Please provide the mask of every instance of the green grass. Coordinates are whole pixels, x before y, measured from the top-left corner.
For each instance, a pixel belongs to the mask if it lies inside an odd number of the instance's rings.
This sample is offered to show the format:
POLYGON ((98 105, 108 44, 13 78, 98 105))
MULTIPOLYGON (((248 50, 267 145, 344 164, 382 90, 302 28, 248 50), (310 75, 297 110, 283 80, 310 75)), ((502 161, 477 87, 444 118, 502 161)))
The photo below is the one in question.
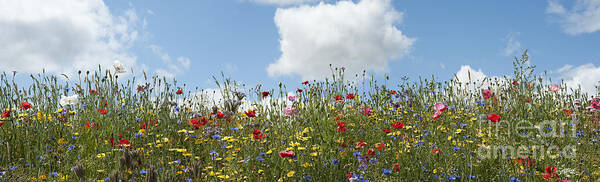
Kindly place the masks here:
POLYGON ((585 108, 592 104, 591 97, 576 89, 566 88, 562 83, 559 91, 550 91, 551 80, 535 74, 525 55, 514 61, 515 74, 496 80, 451 80, 442 82, 432 79, 421 79, 416 82, 386 78, 383 83, 359 78, 345 79, 342 69, 332 69, 333 76, 324 81, 311 81, 307 84, 280 85, 274 89, 246 86, 224 77, 214 78, 226 102, 206 102, 201 90, 188 88, 173 80, 155 77, 121 79, 111 70, 101 70, 91 73, 81 73, 74 78, 62 78, 46 73, 31 75, 31 84, 23 87, 15 83, 15 75, 3 73, 0 77, 0 109, 10 111, 10 116, 2 118, 0 129, 0 172, 2 181, 76 181, 130 179, 134 181, 298 181, 344 181, 350 176, 372 181, 509 181, 514 177, 522 181, 544 181, 547 166, 555 166, 557 170, 550 180, 592 181, 600 179, 598 136, 600 132, 598 111, 592 112, 585 108), (508 150, 518 151, 521 146, 535 146, 535 151, 508 156, 484 157, 479 155, 483 148, 496 149, 499 145, 508 150), (296 115, 285 114, 288 92, 295 92, 297 96, 290 106, 298 110, 296 115), (61 96, 79 95, 78 104, 60 106, 61 96), (436 119, 432 118, 435 103, 444 103, 448 108, 436 119), (294 159, 281 158, 278 153, 285 150, 294 151, 294 159), (207 122, 203 126, 189 124, 193 118, 204 118, 207 122), (487 117, 488 113, 501 116, 501 122, 491 122, 487 117), (490 89, 493 93, 490 98, 484 100, 483 89, 490 89), (248 117, 245 109, 252 109, 257 117, 248 117), (28 109, 20 108, 24 101, 33 106, 28 109), (119 136, 131 144, 121 146, 119 136), (549 154, 540 152, 541 148, 552 149, 549 154), (345 99, 348 94, 356 95, 351 99, 345 99), (361 111, 370 108, 370 115, 361 111), (556 155, 565 149, 566 155, 556 155), (553 121, 559 125, 545 125, 553 121), (271 94, 263 97, 265 90, 271 94), (401 122, 405 126, 396 128, 401 122), (581 104, 573 104, 578 99, 581 104), (99 110, 107 110, 103 115, 99 110))

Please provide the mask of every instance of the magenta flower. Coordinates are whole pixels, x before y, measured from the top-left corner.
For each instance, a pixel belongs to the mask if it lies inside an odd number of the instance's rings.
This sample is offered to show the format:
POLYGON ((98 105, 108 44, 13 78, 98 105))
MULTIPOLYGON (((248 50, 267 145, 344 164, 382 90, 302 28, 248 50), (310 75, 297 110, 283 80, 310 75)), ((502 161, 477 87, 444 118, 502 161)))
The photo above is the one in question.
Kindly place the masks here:
POLYGON ((491 98, 492 96, 492 91, 488 89, 484 89, 482 92, 484 96, 484 99, 487 100, 491 98))
POLYGON ((442 103, 438 103, 434 105, 434 110, 439 111, 437 112, 441 112, 446 111, 444 110, 448 107, 444 104, 442 103))

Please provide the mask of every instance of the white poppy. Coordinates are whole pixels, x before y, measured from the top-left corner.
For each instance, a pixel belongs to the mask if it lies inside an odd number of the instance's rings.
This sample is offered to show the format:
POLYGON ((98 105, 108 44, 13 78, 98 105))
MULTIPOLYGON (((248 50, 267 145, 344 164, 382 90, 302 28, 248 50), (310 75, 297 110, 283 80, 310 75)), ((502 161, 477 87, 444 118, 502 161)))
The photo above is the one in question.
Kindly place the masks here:
POLYGON ((78 95, 67 96, 61 95, 60 104, 60 105, 64 106, 69 105, 74 105, 78 104, 78 95))
POLYGON ((115 61, 113 65, 115 69, 116 73, 124 73, 126 72, 125 67, 120 61, 116 60, 115 61))

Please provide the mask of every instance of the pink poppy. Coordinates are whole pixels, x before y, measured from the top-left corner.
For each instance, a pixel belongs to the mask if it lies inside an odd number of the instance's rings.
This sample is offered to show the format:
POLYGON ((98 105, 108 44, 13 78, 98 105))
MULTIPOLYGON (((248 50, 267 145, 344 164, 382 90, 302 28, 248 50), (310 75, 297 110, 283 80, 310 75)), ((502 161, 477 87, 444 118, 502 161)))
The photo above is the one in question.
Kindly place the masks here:
POLYGON ((432 115, 433 120, 434 119, 436 119, 440 117, 442 113, 443 112, 437 111, 432 115))
POLYGON ((287 106, 284 110, 285 114, 290 115, 290 116, 293 115, 297 114, 298 112, 296 108, 292 106, 287 106))
POLYGON ((550 91, 555 92, 559 91, 560 90, 560 86, 555 84, 556 85, 552 85, 550 88, 550 91))
POLYGON ((482 92, 484 96, 484 99, 487 100, 491 98, 492 96, 492 91, 488 89, 484 89, 482 92))
POLYGON ((447 106, 445 104, 441 103, 438 103, 434 105, 434 110, 439 111, 437 112, 442 112, 446 110, 447 106))

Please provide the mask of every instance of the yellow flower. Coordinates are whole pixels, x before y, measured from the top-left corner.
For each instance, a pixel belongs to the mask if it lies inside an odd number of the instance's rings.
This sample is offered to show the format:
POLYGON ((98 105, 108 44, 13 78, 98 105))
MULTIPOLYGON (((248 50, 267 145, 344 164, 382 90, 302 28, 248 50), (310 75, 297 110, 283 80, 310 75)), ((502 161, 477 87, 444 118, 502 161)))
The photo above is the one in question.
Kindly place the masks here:
POLYGON ((289 171, 291 172, 287 173, 287 177, 293 177, 295 173, 295 171, 289 171))
POLYGON ((69 143, 63 138, 61 138, 57 141, 58 145, 65 145, 69 143))
POLYGON ((97 154, 97 156, 95 157, 99 158, 103 158, 107 155, 104 153, 100 153, 102 154, 97 154))

